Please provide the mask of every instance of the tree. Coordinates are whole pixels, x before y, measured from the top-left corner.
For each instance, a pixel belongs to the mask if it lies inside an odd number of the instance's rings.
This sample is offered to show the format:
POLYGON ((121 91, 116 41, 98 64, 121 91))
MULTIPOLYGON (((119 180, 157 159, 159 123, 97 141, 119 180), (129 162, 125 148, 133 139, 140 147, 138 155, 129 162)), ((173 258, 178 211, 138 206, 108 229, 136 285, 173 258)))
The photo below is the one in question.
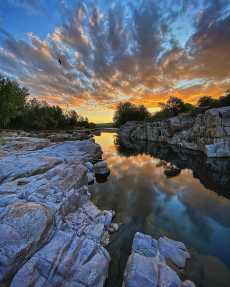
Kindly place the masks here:
POLYGON ((73 127, 77 126, 77 123, 79 119, 79 116, 75 110, 70 110, 67 115, 67 119, 68 123, 69 126, 73 127))
POLYGON ((142 121, 146 120, 150 118, 150 114, 147 110, 143 105, 138 106, 133 104, 129 102, 124 102, 126 103, 119 103, 115 112, 113 120, 115 126, 118 127, 122 125, 128 121, 142 121))
POLYGON ((216 102, 216 100, 215 100, 209 96, 204 96, 200 98, 197 105, 199 106, 197 107, 210 107, 214 106, 214 105, 216 102))
MULTIPOLYGON (((66 128, 64 129, 79 127, 89 127, 88 118, 79 116, 76 111, 72 110, 65 114, 62 109, 58 106, 52 106, 46 103, 45 101, 41 102, 34 98, 32 99, 28 99, 29 91, 25 88, 20 87, 18 83, 9 79, 5 78, 0 75, 0 127, 5 128, 15 128, 38 129, 55 129, 66 128)), ((89 124, 92 128, 93 123, 89 124)))
POLYGON ((221 97, 220 98, 218 101, 218 105, 219 107, 230 106, 230 90, 226 90, 225 95, 221 97))
POLYGON ((0 125, 3 129, 4 128, 10 127, 11 122, 23 112, 27 97, 28 97, 29 93, 27 89, 23 87, 20 87, 18 83, 9 79, 5 78, 4 77, 0 75, 0 125))
POLYGON ((175 116, 179 114, 179 113, 186 112, 192 108, 192 105, 184 103, 180 98, 174 97, 170 97, 168 101, 165 103, 160 103, 161 110, 168 116, 175 116))

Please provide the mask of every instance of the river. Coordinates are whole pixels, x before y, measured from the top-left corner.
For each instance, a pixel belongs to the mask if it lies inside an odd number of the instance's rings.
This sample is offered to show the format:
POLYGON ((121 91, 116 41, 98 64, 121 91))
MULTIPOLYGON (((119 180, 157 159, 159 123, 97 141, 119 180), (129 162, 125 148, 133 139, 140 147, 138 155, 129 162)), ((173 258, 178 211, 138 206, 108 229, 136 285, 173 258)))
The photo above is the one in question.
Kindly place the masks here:
MULTIPOLYGON (((110 167, 111 173, 106 182, 93 184, 90 188, 93 195, 93 201, 101 209, 112 209, 116 211, 115 222, 122 223, 120 230, 113 235, 108 249, 112 258, 107 287, 117 287, 121 286, 123 272, 129 255, 134 234, 139 231, 152 235, 156 238, 165 235, 185 243, 192 256, 185 271, 180 276, 195 281, 198 287, 230 287, 230 201, 227 192, 230 187, 225 185, 230 181, 217 172, 210 173, 209 166, 201 157, 186 154, 173 157, 173 152, 169 152, 153 146, 147 149, 137 148, 124 148, 116 144, 116 133, 102 133, 94 138, 101 146, 104 152, 103 157, 110 167)), ((219 164, 226 166, 230 162, 225 160, 219 164)))

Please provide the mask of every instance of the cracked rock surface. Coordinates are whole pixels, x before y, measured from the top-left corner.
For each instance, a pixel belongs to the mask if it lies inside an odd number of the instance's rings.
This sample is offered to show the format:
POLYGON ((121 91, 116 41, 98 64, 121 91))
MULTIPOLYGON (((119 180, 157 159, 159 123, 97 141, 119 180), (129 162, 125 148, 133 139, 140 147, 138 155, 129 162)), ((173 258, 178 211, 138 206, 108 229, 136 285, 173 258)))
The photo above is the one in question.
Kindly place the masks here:
POLYGON ((88 187, 88 174, 94 175, 94 162, 101 158, 102 151, 99 145, 95 144, 93 140, 71 141, 60 143, 52 143, 46 140, 24 137, 13 142, 12 137, 10 143, 4 144, 0 159, 0 286, 12 286, 16 287, 27 286, 103 286, 106 279, 110 260, 110 256, 102 244, 103 237, 112 222, 112 211, 101 211, 91 202, 88 187))
POLYGON ((127 137, 135 142, 135 140, 141 140, 169 144, 197 151, 202 151, 209 157, 230 157, 230 106, 226 107, 211 109, 197 115, 184 114, 169 118, 164 120, 152 122, 128 122, 120 128, 119 133, 121 137, 127 137))
POLYGON ((166 237, 162 237, 157 240, 148 235, 137 232, 134 238, 132 248, 132 252, 128 260, 124 276, 123 287, 128 287, 130 286, 135 287, 139 286, 152 287, 181 287, 185 286, 190 287, 195 287, 194 283, 188 280, 182 282, 177 273, 172 268, 167 265, 167 259, 171 261, 179 268, 184 268, 186 264, 186 260, 190 258, 190 256, 184 244, 166 237))

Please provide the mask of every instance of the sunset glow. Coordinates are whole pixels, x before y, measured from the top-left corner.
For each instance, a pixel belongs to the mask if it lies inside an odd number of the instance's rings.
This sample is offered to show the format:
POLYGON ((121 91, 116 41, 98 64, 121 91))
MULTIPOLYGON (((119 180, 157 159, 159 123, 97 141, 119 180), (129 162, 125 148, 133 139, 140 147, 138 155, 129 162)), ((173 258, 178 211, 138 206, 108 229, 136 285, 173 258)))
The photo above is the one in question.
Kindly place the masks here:
POLYGON ((111 0, 56 0, 52 1, 40 0, 6 0, 0 2, 0 73, 9 77, 17 79, 21 84, 29 88, 31 95, 52 104, 57 104, 66 109, 75 109, 81 114, 88 117, 90 121, 99 122, 111 122, 116 105, 121 101, 130 101, 136 104, 143 104, 152 112, 156 112, 159 108, 159 103, 167 101, 170 96, 176 96, 190 103, 196 103, 201 96, 207 95, 217 98, 223 95, 226 90, 230 88, 230 2, 226 0, 197 1, 181 0, 177 1, 171 0, 129 0, 125 1, 111 0))

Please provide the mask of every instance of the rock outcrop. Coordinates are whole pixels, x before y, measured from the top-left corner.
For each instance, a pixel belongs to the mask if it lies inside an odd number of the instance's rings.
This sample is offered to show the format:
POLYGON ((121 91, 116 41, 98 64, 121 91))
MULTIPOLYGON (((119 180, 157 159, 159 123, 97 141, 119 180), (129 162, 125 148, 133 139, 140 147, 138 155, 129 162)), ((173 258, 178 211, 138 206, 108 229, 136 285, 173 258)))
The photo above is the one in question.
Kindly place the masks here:
POLYGON ((181 115, 160 121, 156 122, 129 122, 122 126, 119 133, 121 137, 128 137, 133 140, 142 140, 170 144, 198 151, 202 151, 209 157, 230 157, 230 107, 222 107, 224 108, 211 109, 201 114, 195 115, 181 115))
POLYGON ((10 145, 4 144, 5 150, 0 159, 0 286, 12 286, 16 287, 27 286, 94 286, 103 287, 106 279, 110 260, 110 256, 103 246, 105 234, 110 227, 113 215, 113 211, 100 211, 90 200, 90 195, 88 189, 89 174, 94 177, 94 163, 101 158, 102 151, 99 145, 95 144, 93 140, 69 141, 62 143, 52 143, 46 140, 25 137, 22 143, 29 142, 26 149, 12 141, 10 145))
POLYGON ((151 236, 137 232, 134 238, 132 248, 132 252, 128 260, 124 276, 123 287, 130 286, 139 287, 137 286, 154 287, 168 287, 172 286, 175 287, 195 287, 194 283, 188 280, 182 282, 177 274, 167 263, 169 260, 177 268, 184 268, 186 264, 186 260, 190 258, 190 256, 184 244, 170 239, 166 237, 162 237, 158 240, 153 239, 151 236))
MULTIPOLYGON (((111 258, 104 246, 108 244, 110 234, 118 230, 119 224, 111 223, 114 215, 114 211, 101 211, 91 202, 88 184, 93 182, 99 176, 105 177, 110 173, 106 162, 101 160, 102 150, 93 140, 69 141, 58 143, 23 135, 23 139, 10 139, 10 143, 4 143, 3 152, 0 157, 0 286, 7 287, 38 287, 42 286, 59 287, 75 286, 80 287, 103 287, 105 283, 111 258)), ((137 233, 134 239, 132 253, 127 264, 124 280, 124 286, 167 286, 190 287, 195 286, 189 281, 181 282, 176 272, 166 264, 167 260, 179 268, 184 268, 186 261, 190 256, 183 244, 164 237, 157 241, 149 236, 137 233)))

